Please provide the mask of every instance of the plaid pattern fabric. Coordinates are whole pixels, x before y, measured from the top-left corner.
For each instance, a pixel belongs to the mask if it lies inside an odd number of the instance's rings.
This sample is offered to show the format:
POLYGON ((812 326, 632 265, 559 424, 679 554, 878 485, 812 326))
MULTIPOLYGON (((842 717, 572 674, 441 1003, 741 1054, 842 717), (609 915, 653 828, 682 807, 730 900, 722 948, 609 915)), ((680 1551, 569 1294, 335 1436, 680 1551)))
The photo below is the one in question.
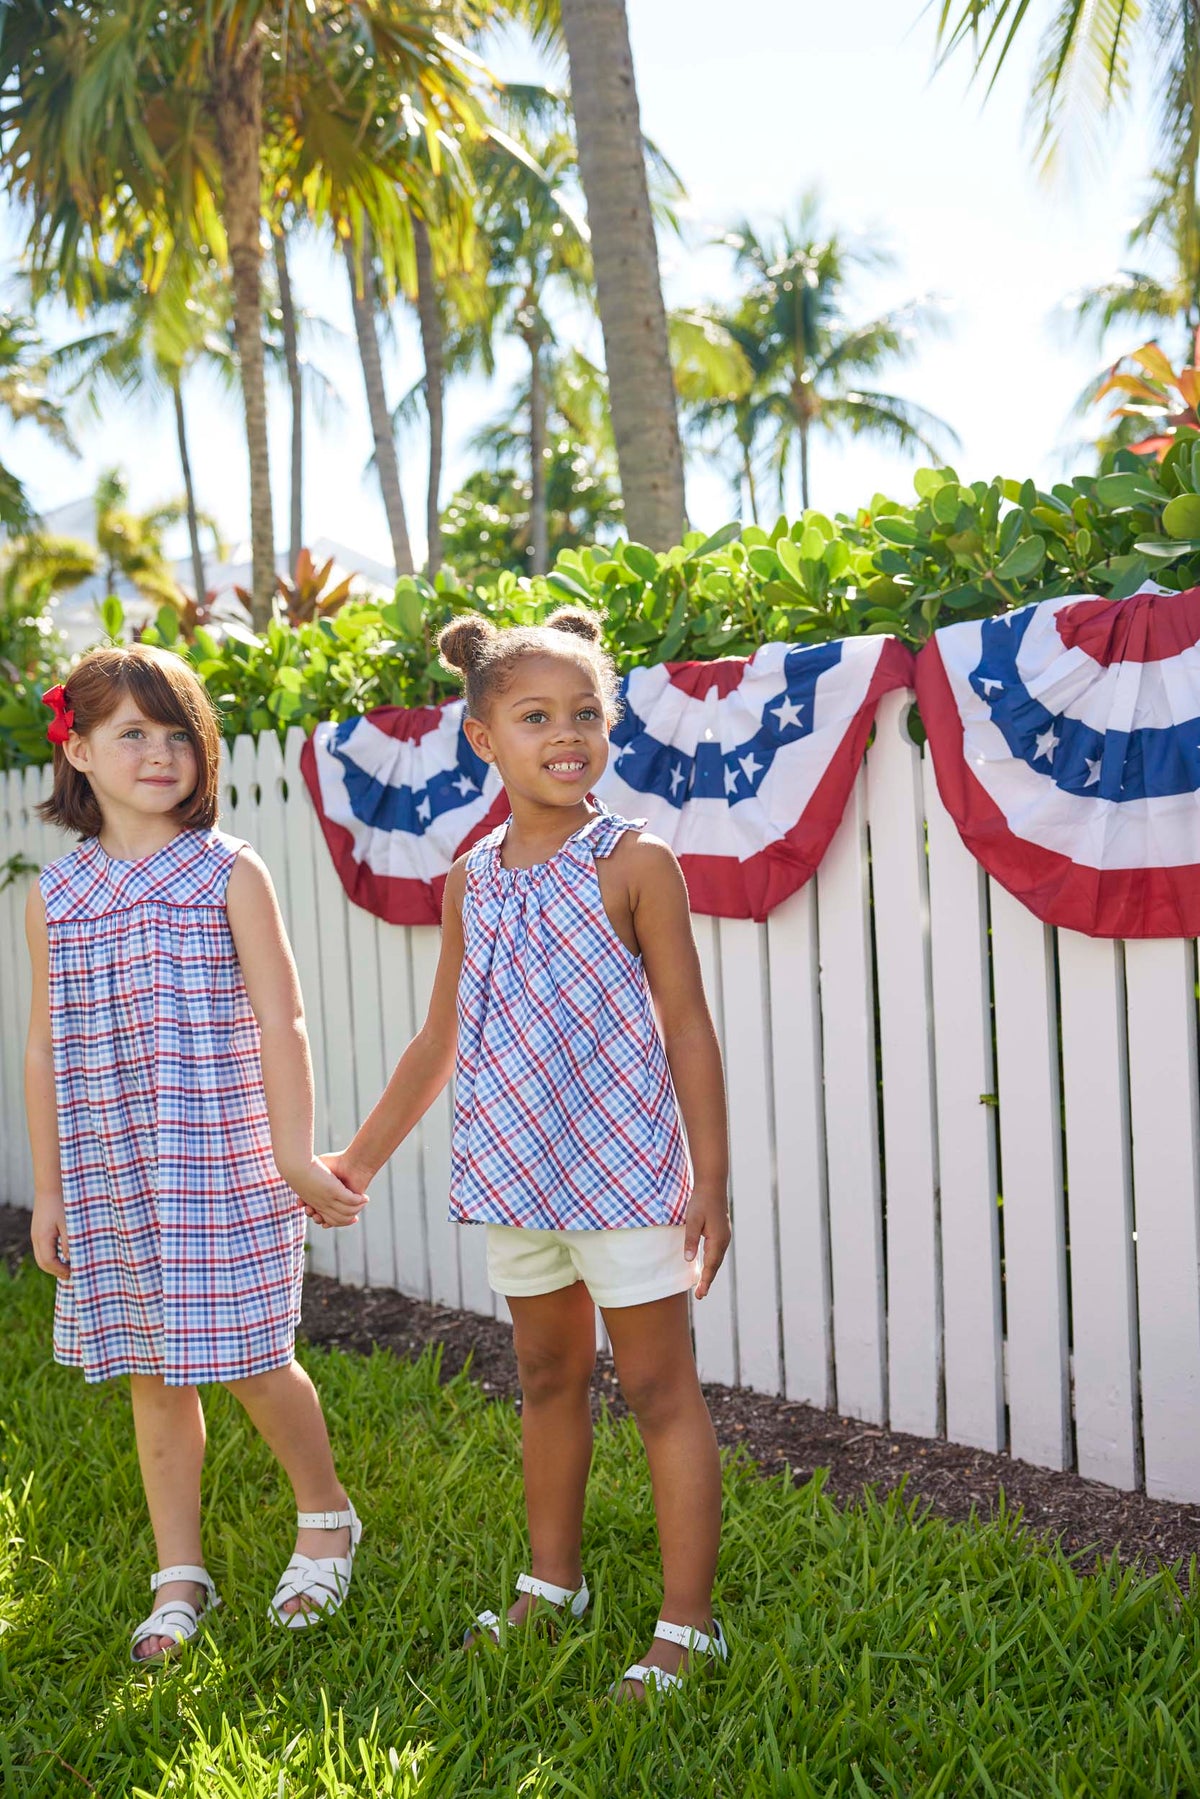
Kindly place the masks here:
POLYGON ((546 864, 508 871, 499 860, 507 820, 468 854, 464 920, 465 949, 458 998, 459 1025, 450 1212, 452 1220, 546 1229, 591 1229, 681 1223, 690 1193, 690 1172, 673 1089, 643 967, 614 933, 603 906, 595 865, 633 824, 605 810, 576 833, 546 864))
POLYGON ((129 1373, 161 1376, 169 1386, 240 1379, 289 1363, 293 1349, 303 1267, 304 1213, 274 1167, 261 1074, 258 1035, 224 909, 226 886, 242 843, 219 832, 187 831, 149 857, 134 863, 111 860, 93 838, 41 872, 50 947, 50 999, 63 1188, 73 1278, 57 1288, 54 1358, 81 1368, 89 1382, 129 1373))

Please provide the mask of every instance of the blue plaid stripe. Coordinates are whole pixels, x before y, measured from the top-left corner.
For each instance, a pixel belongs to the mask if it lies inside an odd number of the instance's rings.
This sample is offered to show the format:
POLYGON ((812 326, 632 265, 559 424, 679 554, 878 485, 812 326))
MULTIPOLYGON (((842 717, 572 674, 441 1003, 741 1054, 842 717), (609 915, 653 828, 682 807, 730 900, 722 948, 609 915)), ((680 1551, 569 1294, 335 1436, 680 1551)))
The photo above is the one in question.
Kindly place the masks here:
POLYGON ((225 887, 242 844, 217 832, 184 832, 152 857, 133 864, 110 861, 93 839, 42 871, 50 946, 50 995, 64 1195, 72 1266, 72 1282, 57 1289, 55 1359, 82 1368, 88 1381, 131 1372, 158 1375, 174 1386, 249 1377, 291 1360, 303 1267, 304 1214, 274 1168, 260 1066, 258 1033, 225 914, 225 887))
POLYGON ((450 1216, 457 1221, 516 1225, 541 1229, 595 1229, 680 1223, 690 1193, 690 1173, 675 1098, 644 969, 616 935, 604 911, 595 860, 610 853, 631 822, 604 811, 546 863, 527 870, 504 870, 499 850, 507 824, 480 842, 467 858, 450 1216))

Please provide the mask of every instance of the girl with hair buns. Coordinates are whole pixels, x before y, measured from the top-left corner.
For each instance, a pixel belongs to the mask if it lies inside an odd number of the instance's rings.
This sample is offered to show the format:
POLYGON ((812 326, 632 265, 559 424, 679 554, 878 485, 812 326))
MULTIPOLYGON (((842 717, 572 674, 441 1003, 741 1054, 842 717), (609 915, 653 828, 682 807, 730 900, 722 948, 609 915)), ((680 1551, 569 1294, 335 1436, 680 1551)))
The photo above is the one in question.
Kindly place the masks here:
POLYGON ((711 1605, 720 1525, 720 1470, 714 1432, 699 1385, 690 1341, 688 1295, 705 1296, 730 1243, 724 1086, 719 1050, 705 1001, 681 869, 664 843, 600 805, 590 793, 606 766, 617 678, 592 614, 563 608, 541 627, 498 629, 476 614, 455 618, 439 637, 443 662, 463 675, 467 704, 466 733, 479 756, 499 769, 512 816, 454 864, 445 889, 441 955, 427 1018, 350 1147, 326 1161, 351 1190, 362 1192, 455 1073, 451 1220, 486 1226, 489 1280, 511 1307, 522 1392, 523 1457, 531 1562, 505 1619, 481 1611, 466 1641, 504 1640, 532 1616, 580 1617, 590 1601, 581 1560, 584 1501, 593 1441, 588 1391, 595 1357, 595 1305, 601 1307, 619 1378, 648 1450, 663 1565, 662 1611, 649 1649, 613 1689, 624 1698, 678 1685, 690 1659, 728 1653, 711 1605))
POLYGON ((32 1240, 37 1264, 57 1279, 53 1354, 94 1382, 128 1374, 139 1460, 160 1565, 151 1582, 156 1606, 132 1636, 134 1662, 160 1661, 195 1634, 201 1616, 220 1603, 201 1551, 200 1504, 205 1425, 197 1384, 220 1381, 234 1393, 287 1472, 299 1508, 297 1545, 269 1607, 274 1624, 296 1630, 339 1608, 362 1528, 335 1471, 320 1400, 293 1352, 300 1297, 306 1208, 324 1224, 352 1224, 364 1202, 313 1156, 312 1076, 299 987, 270 878, 249 846, 216 830, 220 738, 215 714, 198 679, 180 656, 139 645, 94 650, 44 699, 53 712, 54 788, 42 815, 81 838, 76 847, 44 868, 28 899, 27 928, 34 978, 25 1074, 34 1178, 32 1240))

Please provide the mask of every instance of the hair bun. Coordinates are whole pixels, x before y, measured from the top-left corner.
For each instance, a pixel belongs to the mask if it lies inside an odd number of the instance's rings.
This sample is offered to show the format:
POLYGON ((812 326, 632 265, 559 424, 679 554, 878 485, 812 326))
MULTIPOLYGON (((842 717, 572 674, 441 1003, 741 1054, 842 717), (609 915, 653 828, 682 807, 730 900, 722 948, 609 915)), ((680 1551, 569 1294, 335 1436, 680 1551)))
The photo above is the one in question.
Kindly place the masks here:
POLYGON ((479 613, 468 612, 454 616, 438 635, 438 649, 443 666, 455 671, 468 671, 480 661, 487 646, 497 635, 495 627, 479 613))
POLYGON ((555 611, 545 622, 545 627, 575 635, 593 644, 600 644, 603 636, 603 621, 600 614, 577 607, 564 607, 555 611))

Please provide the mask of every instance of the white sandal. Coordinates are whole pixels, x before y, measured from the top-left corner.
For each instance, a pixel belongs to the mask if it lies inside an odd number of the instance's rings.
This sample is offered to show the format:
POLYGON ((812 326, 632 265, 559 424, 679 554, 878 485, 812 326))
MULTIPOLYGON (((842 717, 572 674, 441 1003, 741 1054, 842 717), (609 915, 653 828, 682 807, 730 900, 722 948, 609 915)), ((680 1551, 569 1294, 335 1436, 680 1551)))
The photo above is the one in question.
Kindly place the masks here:
MULTIPOLYGON (((523 1572, 517 1578, 516 1585, 518 1591, 544 1600, 556 1609, 575 1619, 582 1617, 590 1602, 590 1592, 584 1579, 578 1589, 572 1590, 544 1581, 523 1572)), ((499 1644, 502 1622, 496 1613, 489 1610, 476 1615, 475 1624, 490 1634, 499 1644)), ((468 1644, 477 1633, 473 1627, 465 1633, 464 1644, 468 1644)))
POLYGON ((185 1581, 192 1582, 204 1589, 205 1599, 199 1610, 186 1601, 179 1599, 168 1600, 156 1609, 134 1630, 131 1641, 131 1660, 138 1666, 155 1665, 175 1653, 196 1634, 200 1619, 221 1604, 215 1585, 205 1568, 194 1565, 177 1565, 156 1571, 151 1580, 152 1593, 170 1582, 185 1581), (135 1652, 140 1643, 150 1636, 165 1636, 173 1639, 173 1647, 158 1650, 145 1657, 138 1657, 135 1652))
MULTIPOLYGON (((728 1644, 719 1621, 714 1619, 711 1636, 693 1627, 678 1625, 659 1619, 653 1633, 655 1638, 674 1643, 688 1650, 689 1658, 695 1655, 713 1656, 724 1663, 728 1660, 728 1644)), ((644 1692, 677 1689, 683 1685, 683 1676, 653 1666, 634 1664, 609 1691, 614 1697, 626 1681, 641 1681, 644 1692)))
POLYGON ((269 1606, 269 1615, 273 1623, 287 1629, 304 1628, 335 1613, 344 1601, 350 1585, 353 1562, 364 1528, 349 1499, 344 1510, 297 1513, 297 1527, 329 1530, 350 1527, 350 1543, 346 1556, 313 1558, 296 1551, 285 1568, 269 1606), (304 1598, 313 1603, 289 1613, 282 1612, 283 1603, 296 1598, 304 1598))

